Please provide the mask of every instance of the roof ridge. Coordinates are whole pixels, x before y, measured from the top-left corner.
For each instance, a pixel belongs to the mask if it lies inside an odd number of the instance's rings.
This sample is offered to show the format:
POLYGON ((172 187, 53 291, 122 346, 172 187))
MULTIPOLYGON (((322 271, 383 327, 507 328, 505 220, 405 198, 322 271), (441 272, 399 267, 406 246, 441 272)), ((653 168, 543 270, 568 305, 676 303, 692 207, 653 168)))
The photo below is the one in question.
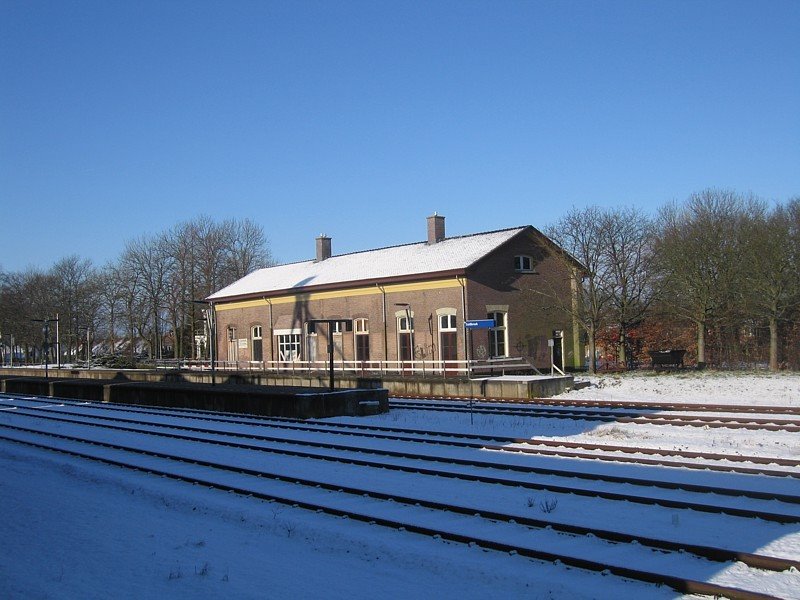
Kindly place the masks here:
POLYGON ((254 271, 209 296, 212 300, 223 300, 227 297, 236 297, 278 290, 300 290, 310 286, 329 285, 340 285, 355 281, 385 279, 443 272, 453 272, 470 268, 477 261, 515 237, 533 228, 528 225, 448 237, 434 244, 421 241, 335 255, 322 261, 308 260, 286 263, 254 271))
MULTIPOLYGON (((356 250, 339 254, 334 254, 324 260, 329 260, 335 258, 386 250, 423 244, 427 244, 426 240, 409 242, 375 248, 360 250, 356 250)), ((446 237, 437 243, 447 242, 446 241, 493 234, 515 230, 521 230, 532 226, 528 225, 522 225, 520 226, 503 228, 489 231, 472 233, 446 237)), ((301 260, 278 264, 268 267, 264 267, 265 269, 293 265, 310 262, 317 262, 313 259, 301 260)))

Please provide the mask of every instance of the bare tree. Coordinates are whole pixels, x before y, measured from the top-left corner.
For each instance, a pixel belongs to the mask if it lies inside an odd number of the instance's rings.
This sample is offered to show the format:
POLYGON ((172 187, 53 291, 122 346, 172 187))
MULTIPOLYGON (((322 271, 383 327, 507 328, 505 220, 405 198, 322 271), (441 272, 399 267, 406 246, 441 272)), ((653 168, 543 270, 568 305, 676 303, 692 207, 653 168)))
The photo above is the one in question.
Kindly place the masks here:
POLYGON ((602 217, 601 238, 601 256, 606 265, 600 272, 609 279, 603 287, 609 292, 610 317, 618 328, 618 356, 621 363, 626 365, 630 357, 626 356, 628 335, 631 329, 643 321, 655 297, 656 272, 653 264, 655 236, 655 225, 652 220, 636 208, 606 210, 602 217))
POLYGON ((102 268, 98 276, 98 299, 100 303, 100 310, 99 314, 104 327, 97 330, 104 332, 107 350, 113 353, 117 348, 117 335, 118 321, 123 314, 124 291, 119 278, 116 273, 116 265, 109 264, 102 268))
POLYGON ((67 356, 77 358, 78 347, 83 343, 82 331, 95 328, 97 314, 99 307, 97 274, 90 260, 71 255, 56 262, 50 271, 55 283, 53 291, 62 337, 67 339, 67 356))
POLYGON ((773 371, 778 371, 779 323, 790 317, 800 304, 800 285, 798 281, 798 256, 800 201, 795 200, 793 205, 776 207, 771 211, 754 214, 748 224, 746 236, 747 252, 744 258, 749 264, 745 279, 747 286, 747 311, 757 319, 767 319, 770 333, 769 354, 769 368, 773 371))
POLYGON ((190 348, 195 329, 195 307, 193 303, 199 269, 195 250, 197 243, 197 225, 193 222, 182 222, 167 233, 165 239, 168 251, 171 257, 171 267, 167 281, 165 297, 167 310, 175 339, 173 357, 177 358, 186 355, 186 347, 190 348))
POLYGON ((684 205, 670 204, 661 209, 657 253, 665 294, 665 301, 675 314, 694 323, 697 331, 697 366, 704 366, 706 362, 706 334, 709 326, 725 322, 741 304, 743 268, 743 222, 748 216, 759 210, 759 203, 750 198, 745 198, 732 191, 709 189, 691 196, 684 205))
POLYGON ((218 290, 236 279, 230 274, 226 273, 225 267, 227 251, 230 245, 230 228, 217 225, 209 218, 204 216, 195 220, 193 224, 195 233, 194 249, 197 268, 197 291, 200 297, 205 297, 218 290))
POLYGON ((139 322, 139 332, 142 337, 149 339, 150 353, 151 358, 161 358, 162 348, 164 297, 172 262, 164 234, 150 237, 143 236, 127 243, 121 259, 124 271, 137 276, 142 303, 147 307, 147 319, 139 322))
POLYGON ((565 301, 562 292, 563 282, 543 282, 550 291, 548 295, 554 300, 559 308, 570 315, 586 332, 590 351, 589 372, 596 373, 596 335, 607 319, 607 307, 612 298, 608 285, 609 277, 602 244, 604 216, 601 210, 596 207, 591 207, 584 209, 574 208, 555 224, 546 230, 547 235, 561 247, 560 258, 572 276, 570 287, 573 292, 571 301, 565 301))
MULTIPOLYGON (((54 318, 57 311, 52 291, 56 285, 52 275, 36 269, 29 269, 24 272, 4 274, 2 296, 0 300, 0 325, 4 334, 13 335, 16 344, 24 349, 25 360, 37 359, 42 360, 45 356, 38 350, 43 348, 43 335, 41 323, 34 322, 33 319, 45 319, 54 318)), ((53 346, 48 349, 51 356, 53 346)))
POLYGON ((241 278, 253 271, 273 264, 268 244, 262 227, 247 219, 240 221, 230 222, 226 229, 228 240, 226 267, 227 275, 231 278, 231 282, 241 278))

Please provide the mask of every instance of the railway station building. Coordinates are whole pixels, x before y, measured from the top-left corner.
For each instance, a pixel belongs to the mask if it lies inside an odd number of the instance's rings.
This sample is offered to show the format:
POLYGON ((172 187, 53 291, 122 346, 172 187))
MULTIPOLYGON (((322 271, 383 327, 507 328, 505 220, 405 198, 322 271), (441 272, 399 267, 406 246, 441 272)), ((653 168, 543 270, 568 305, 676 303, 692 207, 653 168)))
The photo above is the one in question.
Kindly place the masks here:
POLYGON ((420 242, 337 255, 332 252, 332 238, 322 235, 316 239, 315 259, 260 269, 207 297, 215 315, 217 336, 216 357, 221 363, 235 363, 241 368, 252 362, 265 368, 286 368, 287 364, 312 365, 328 361, 328 327, 333 328, 334 359, 342 368, 367 369, 390 365, 447 371, 470 361, 524 359, 536 367, 550 369, 551 347, 561 352, 566 368, 583 364, 580 337, 569 310, 582 266, 567 257, 554 242, 530 225, 453 237, 445 235, 445 217, 435 214, 427 218, 427 240, 420 242), (342 320, 328 325, 317 320, 342 320))

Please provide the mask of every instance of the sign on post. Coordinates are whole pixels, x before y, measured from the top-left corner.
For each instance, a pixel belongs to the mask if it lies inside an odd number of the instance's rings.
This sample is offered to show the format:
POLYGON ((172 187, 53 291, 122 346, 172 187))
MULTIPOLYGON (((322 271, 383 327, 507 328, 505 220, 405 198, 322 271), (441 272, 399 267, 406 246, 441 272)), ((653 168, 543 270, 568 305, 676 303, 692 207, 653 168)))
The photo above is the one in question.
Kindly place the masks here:
POLYGON ((495 323, 494 319, 478 319, 476 320, 469 320, 465 321, 464 325, 465 329, 487 329, 495 327, 495 323))

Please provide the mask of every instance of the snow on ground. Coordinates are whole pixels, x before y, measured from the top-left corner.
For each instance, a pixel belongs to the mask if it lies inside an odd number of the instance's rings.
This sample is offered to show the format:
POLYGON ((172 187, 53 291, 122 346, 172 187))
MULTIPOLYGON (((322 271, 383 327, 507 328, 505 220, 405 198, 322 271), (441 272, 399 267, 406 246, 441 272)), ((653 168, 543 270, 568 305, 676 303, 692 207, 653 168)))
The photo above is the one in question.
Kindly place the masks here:
POLYGON ((746 373, 722 371, 702 371, 687 370, 662 373, 651 371, 634 372, 617 375, 601 375, 590 377, 578 377, 576 381, 588 381, 591 386, 559 395, 558 399, 594 399, 624 401, 643 401, 732 404, 739 405, 767 405, 800 406, 800 374, 787 372, 773 373, 758 371, 746 373))
MULTIPOLYGON (((671 590, 468 547, 245 498, 37 450, 0 441, 0 597, 16 599, 75 598, 282 598, 291 597, 354 598, 378 597, 395 598, 676 598, 671 590)), ((585 441, 774 456, 800 456, 800 436, 791 433, 626 424, 605 424, 519 417, 437 414, 395 409, 390 414, 360 419, 335 419, 366 424, 585 441)), ((800 374, 675 373, 592 377, 591 387, 559 396, 564 398, 788 405, 800 405, 800 374)), ((675 527, 673 514, 665 509, 665 522, 675 527)))
POLYGON ((5 476, 0 491, 0 540, 0 596, 11 599, 198 598, 431 598, 435 597, 482 598, 598 598, 591 590, 604 585, 600 598, 672 598, 669 590, 549 564, 425 538, 414 535, 235 496, 93 464, 65 459, 19 446, 0 444, 0 466, 5 476))

